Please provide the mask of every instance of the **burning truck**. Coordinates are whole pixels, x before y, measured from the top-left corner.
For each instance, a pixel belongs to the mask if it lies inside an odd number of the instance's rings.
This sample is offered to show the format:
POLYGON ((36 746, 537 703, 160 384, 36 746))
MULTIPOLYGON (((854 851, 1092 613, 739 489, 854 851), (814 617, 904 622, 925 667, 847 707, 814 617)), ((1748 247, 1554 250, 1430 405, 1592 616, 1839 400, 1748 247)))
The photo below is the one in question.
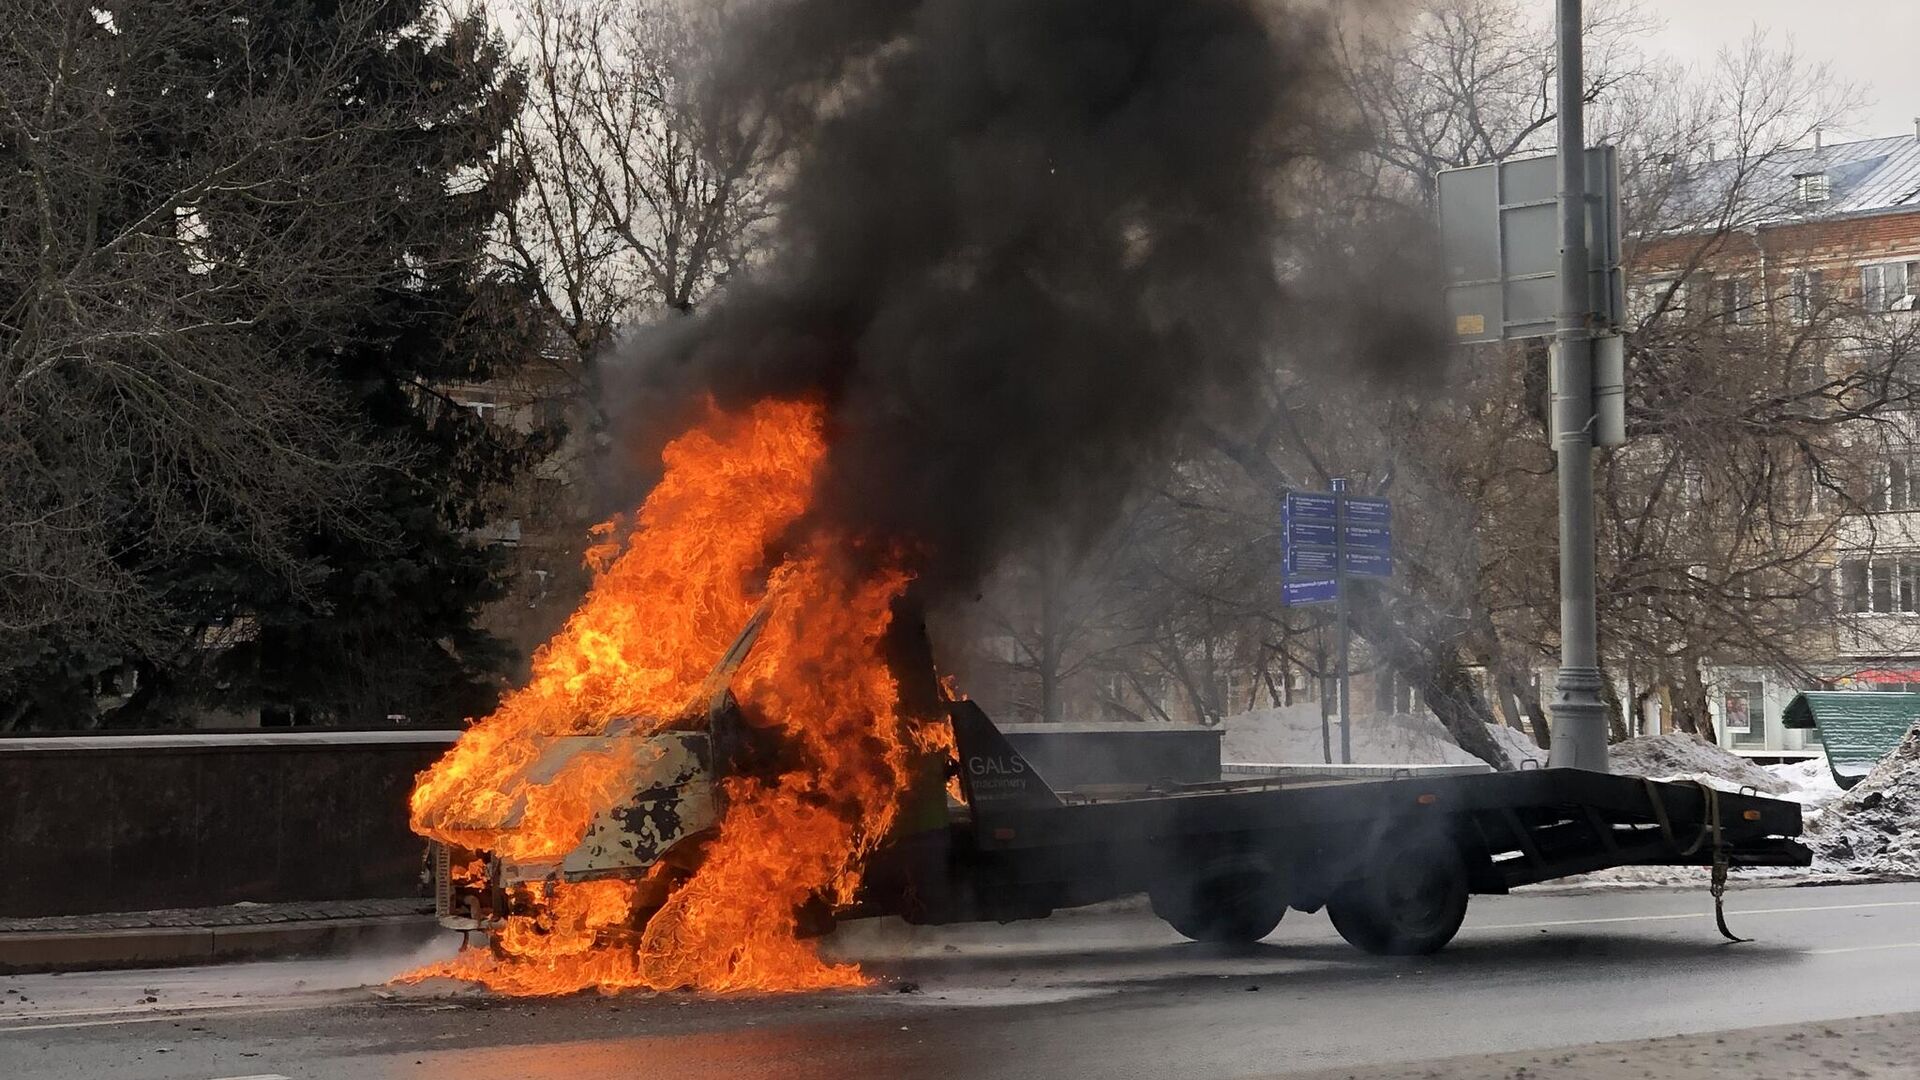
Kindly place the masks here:
POLYGON ((926 636, 910 609, 905 555, 810 525, 806 512, 827 445, 824 412, 815 402, 769 400, 742 411, 709 408, 703 421, 665 449, 665 473, 634 520, 610 523, 592 558, 598 577, 584 604, 536 658, 534 676, 420 778, 412 799, 413 826, 433 841, 438 907, 447 926, 485 943, 418 975, 452 975, 515 993, 559 993, 585 988, 801 989, 862 984, 858 967, 822 958, 810 940, 844 919, 893 914, 918 923, 1037 918, 1062 909, 1144 892, 1168 924, 1196 941, 1253 942, 1270 933, 1288 910, 1326 910, 1346 940, 1374 954, 1426 953, 1443 947, 1460 926, 1470 896, 1630 863, 1733 867, 1808 864, 1798 804, 1702 787, 1561 769, 1383 780, 1311 774, 1056 789, 974 703, 941 687, 926 636))
MULTIPOLYGON (((1288 910, 1327 910, 1336 929, 1355 947, 1382 955, 1420 954, 1440 950, 1460 927, 1470 896, 1622 864, 1697 864, 1717 867, 1807 865, 1798 804, 1690 785, 1564 770, 1377 780, 1308 773, 1205 783, 1144 782, 1079 792, 1056 791, 974 703, 944 695, 939 703, 954 741, 923 750, 891 833, 864 858, 859 886, 838 899, 821 890, 791 911, 765 913, 803 936, 823 933, 843 919, 892 914, 919 923, 1041 918, 1056 910, 1145 892, 1155 913, 1190 940, 1247 944, 1271 934, 1288 910)), ((486 937, 497 960, 516 955, 516 921, 532 920, 554 934, 553 903, 560 889, 623 881, 633 889, 621 919, 595 926, 590 946, 616 952, 645 947, 647 925, 698 870, 726 815, 729 783, 782 767, 780 741, 751 724, 728 686, 762 631, 764 612, 757 613, 704 683, 699 707, 664 723, 617 721, 600 734, 547 740, 525 766, 524 781, 537 785, 582 755, 609 755, 637 778, 620 798, 593 816, 579 844, 555 858, 529 859, 436 844, 437 904, 443 926, 486 937)), ((891 654, 927 661, 918 627, 901 621, 891 654)), ((522 821, 524 805, 492 826, 510 832, 522 821)))

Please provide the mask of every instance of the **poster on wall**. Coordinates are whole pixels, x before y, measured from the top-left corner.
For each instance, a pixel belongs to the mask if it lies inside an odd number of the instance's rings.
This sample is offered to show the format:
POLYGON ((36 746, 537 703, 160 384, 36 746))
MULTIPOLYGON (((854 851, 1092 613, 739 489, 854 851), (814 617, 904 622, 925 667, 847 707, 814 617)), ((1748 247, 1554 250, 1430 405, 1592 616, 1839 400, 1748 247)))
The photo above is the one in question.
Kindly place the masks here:
POLYGON ((1753 731, 1749 697, 1746 693, 1729 693, 1725 698, 1723 710, 1723 726, 1728 733, 1741 734, 1749 734, 1753 731))

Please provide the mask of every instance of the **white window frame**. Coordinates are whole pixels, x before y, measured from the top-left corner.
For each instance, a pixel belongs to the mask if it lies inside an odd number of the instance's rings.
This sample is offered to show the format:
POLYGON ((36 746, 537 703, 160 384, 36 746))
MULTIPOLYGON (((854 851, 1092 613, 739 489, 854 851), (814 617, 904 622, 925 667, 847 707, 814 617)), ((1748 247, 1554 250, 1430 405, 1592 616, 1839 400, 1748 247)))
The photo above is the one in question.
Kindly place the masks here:
POLYGON ((1866 311, 1879 313, 1911 310, 1916 278, 1920 278, 1920 259, 1899 259, 1861 265, 1862 306, 1866 311))
POLYGON ((1837 592, 1841 613, 1862 616, 1872 615, 1920 616, 1920 553, 1871 559, 1845 559, 1836 570, 1839 578, 1837 592), (1862 592, 1849 589, 1847 579, 1849 568, 1864 566, 1865 572, 1861 580, 1862 592))
POLYGON ((1830 174, 1822 172, 1795 175, 1797 201, 1804 205, 1817 205, 1832 201, 1832 182, 1830 174))

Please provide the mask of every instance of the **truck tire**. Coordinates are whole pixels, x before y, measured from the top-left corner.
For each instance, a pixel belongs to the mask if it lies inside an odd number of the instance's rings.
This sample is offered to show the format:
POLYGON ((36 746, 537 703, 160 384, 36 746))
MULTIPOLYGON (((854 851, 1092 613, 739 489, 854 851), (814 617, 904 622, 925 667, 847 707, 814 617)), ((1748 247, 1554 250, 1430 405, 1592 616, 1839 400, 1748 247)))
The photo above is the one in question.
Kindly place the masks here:
POLYGON ((1217 944, 1254 944, 1273 932, 1289 907, 1284 880, 1266 860, 1255 856, 1240 856, 1215 862, 1194 873, 1176 876, 1149 890, 1153 912, 1178 932, 1192 941, 1217 944))
POLYGON ((1327 910, 1334 927, 1347 942, 1371 954, 1400 956, 1427 955, 1438 951, 1454 937, 1463 920, 1470 894, 1467 870, 1455 845, 1441 836, 1422 844, 1387 845, 1378 851, 1359 880, 1349 883, 1328 899, 1327 910))

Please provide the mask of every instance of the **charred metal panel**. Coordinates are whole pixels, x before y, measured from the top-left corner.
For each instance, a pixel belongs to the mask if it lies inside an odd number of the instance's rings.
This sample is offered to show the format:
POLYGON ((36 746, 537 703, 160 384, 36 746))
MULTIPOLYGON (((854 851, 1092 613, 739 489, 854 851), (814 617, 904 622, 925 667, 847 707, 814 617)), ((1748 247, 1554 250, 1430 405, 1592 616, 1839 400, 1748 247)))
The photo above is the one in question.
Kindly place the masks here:
POLYGON ((708 738, 704 733, 666 732, 645 740, 639 787, 633 798, 596 816, 581 844, 561 860, 561 874, 572 880, 611 875, 648 867, 676 843, 714 826, 719 816, 711 768, 708 738))

